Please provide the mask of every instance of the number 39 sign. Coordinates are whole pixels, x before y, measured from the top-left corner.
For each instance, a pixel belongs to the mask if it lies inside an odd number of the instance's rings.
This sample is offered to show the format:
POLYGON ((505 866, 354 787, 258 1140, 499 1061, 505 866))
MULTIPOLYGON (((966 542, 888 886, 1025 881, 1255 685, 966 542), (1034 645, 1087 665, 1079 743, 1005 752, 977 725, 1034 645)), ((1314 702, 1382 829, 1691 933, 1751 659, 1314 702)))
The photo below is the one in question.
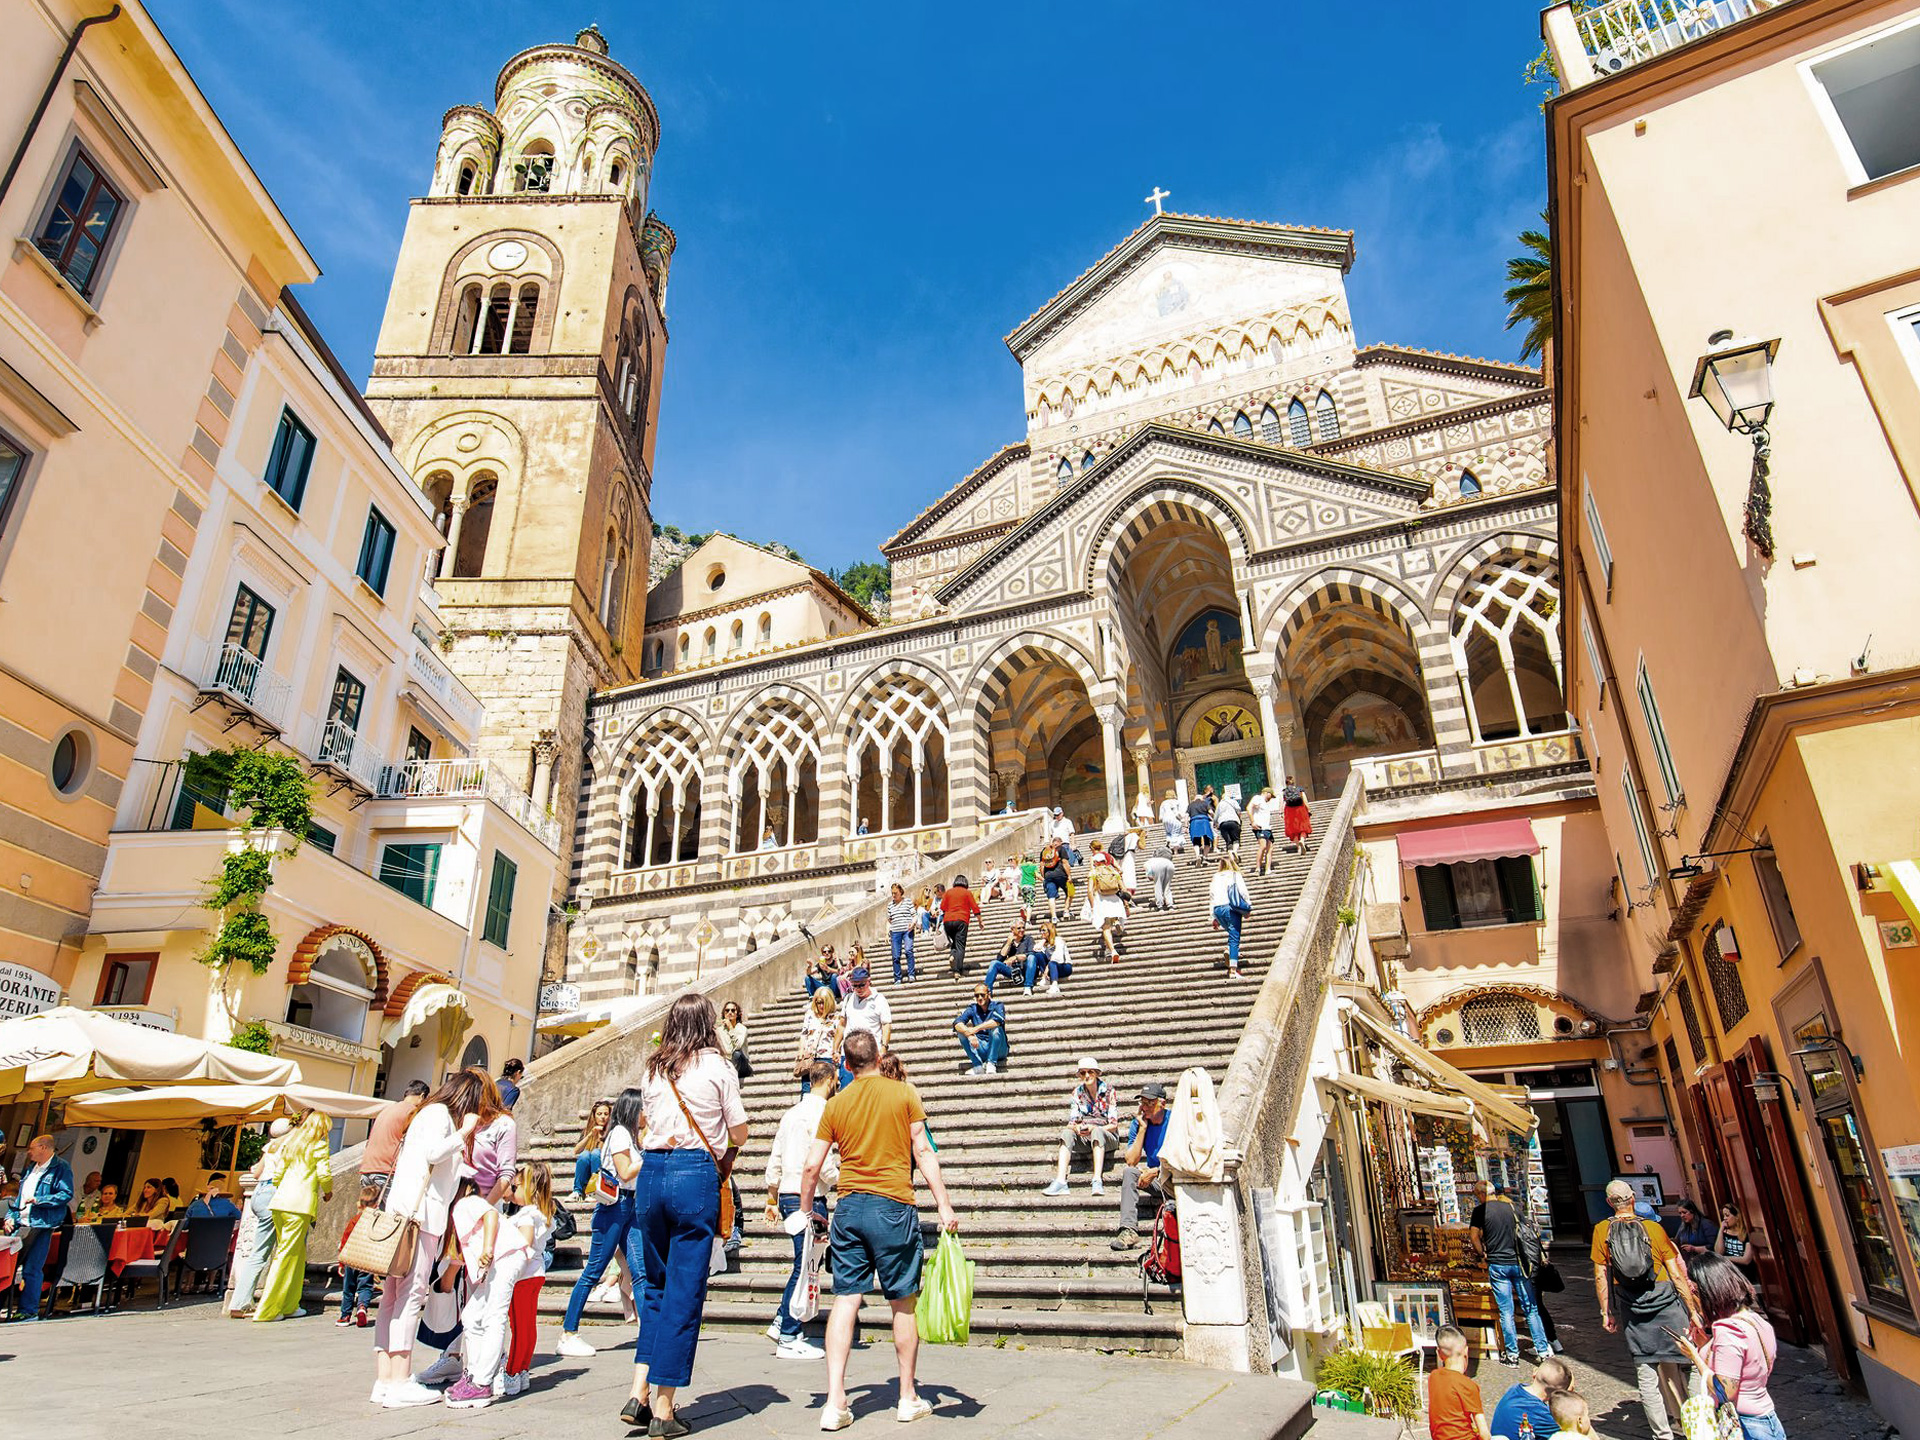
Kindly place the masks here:
POLYGON ((1916 934, 1916 927, 1912 921, 1903 919, 1899 921, 1883 921, 1878 924, 1883 945, 1887 949, 1920 947, 1920 934, 1916 934))

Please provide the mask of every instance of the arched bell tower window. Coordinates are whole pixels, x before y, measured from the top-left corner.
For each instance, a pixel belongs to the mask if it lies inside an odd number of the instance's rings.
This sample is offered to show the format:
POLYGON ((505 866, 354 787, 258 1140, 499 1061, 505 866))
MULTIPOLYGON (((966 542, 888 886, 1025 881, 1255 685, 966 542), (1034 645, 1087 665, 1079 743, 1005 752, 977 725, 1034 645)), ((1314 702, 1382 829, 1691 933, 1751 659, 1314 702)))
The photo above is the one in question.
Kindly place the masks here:
POLYGON ((473 193, 477 178, 477 168, 473 162, 469 161, 462 164, 459 173, 457 184, 457 194, 461 196, 467 196, 473 193))
POLYGON ((527 147, 516 167, 520 190, 525 193, 546 193, 551 190, 555 167, 555 159, 551 146, 544 141, 537 141, 527 147))
POLYGON ((609 184, 617 190, 623 183, 625 176, 625 167, 619 160, 615 160, 612 164, 609 171, 609 184))
POLYGON ((542 298, 540 282, 527 280, 517 286, 509 280, 474 281, 463 287, 450 340, 450 352, 456 355, 531 354, 542 298))

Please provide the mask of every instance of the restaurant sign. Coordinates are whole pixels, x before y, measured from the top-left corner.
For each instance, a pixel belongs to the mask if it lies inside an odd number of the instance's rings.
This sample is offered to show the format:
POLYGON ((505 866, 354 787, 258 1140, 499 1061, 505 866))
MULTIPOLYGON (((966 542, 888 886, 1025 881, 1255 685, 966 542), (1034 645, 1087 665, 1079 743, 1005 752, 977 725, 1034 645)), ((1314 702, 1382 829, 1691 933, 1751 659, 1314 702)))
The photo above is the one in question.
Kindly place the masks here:
POLYGON ((138 1007, 95 1006, 95 1012, 126 1023, 167 1032, 174 1032, 177 1028, 174 1016, 167 1012, 138 1007))
POLYGON ((48 976, 24 966, 0 961, 0 1019, 30 1016, 58 1007, 61 999, 61 987, 48 976))
POLYGON ((578 986, 567 983, 555 983, 542 986, 539 997, 539 1011, 544 1012, 560 1012, 571 1011, 579 1007, 580 995, 578 986))

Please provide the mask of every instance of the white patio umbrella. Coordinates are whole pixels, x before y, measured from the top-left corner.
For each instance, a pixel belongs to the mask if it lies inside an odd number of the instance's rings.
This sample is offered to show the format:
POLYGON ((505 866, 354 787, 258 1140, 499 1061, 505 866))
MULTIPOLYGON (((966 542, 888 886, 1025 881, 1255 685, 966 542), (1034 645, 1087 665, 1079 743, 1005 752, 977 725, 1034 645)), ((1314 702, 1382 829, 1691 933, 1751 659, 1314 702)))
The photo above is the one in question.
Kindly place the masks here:
POLYGON ((67 1101, 65 1111, 66 1124, 135 1129, 185 1128, 210 1119, 222 1124, 249 1124, 271 1120, 294 1112, 316 1110, 327 1116, 371 1120, 390 1102, 379 1098, 296 1083, 282 1086, 244 1085, 179 1085, 124 1092, 100 1093, 67 1101))
POLYGON ((0 1071, 23 1067, 25 1074, 20 1099, 57 1099, 131 1085, 166 1085, 210 1083, 286 1086, 301 1081, 299 1066, 293 1061, 125 1022, 97 1012, 61 1006, 34 1016, 0 1021, 0 1071))

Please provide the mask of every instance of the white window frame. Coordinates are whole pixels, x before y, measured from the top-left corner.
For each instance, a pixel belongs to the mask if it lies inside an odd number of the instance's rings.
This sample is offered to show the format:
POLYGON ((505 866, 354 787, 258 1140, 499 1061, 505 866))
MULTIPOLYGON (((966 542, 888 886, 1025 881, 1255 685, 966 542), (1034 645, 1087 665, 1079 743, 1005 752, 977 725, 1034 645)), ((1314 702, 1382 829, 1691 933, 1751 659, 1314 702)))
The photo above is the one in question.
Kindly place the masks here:
POLYGON ((1886 318, 1894 334, 1896 345, 1908 363, 1912 379, 1920 385, 1920 303, 1888 312, 1886 318))
POLYGON ((1816 69, 1854 51, 1920 25, 1920 18, 1913 18, 1889 25, 1801 62, 1798 68, 1814 109, 1828 133, 1847 176, 1849 189, 1892 180, 1920 172, 1920 165, 1906 167, 1877 177, 1868 175, 1825 84, 1816 73, 1816 69))
POLYGON ((1622 788, 1645 871, 1649 893, 1657 885, 1659 868, 1651 834, 1647 827, 1647 818, 1641 807, 1639 789, 1629 764, 1623 761, 1621 772, 1622 788))
POLYGON ((1613 553, 1601 520, 1594 492, 1583 476, 1583 508, 1604 582, 1606 597, 1610 601, 1613 582, 1614 566, 1613 553))
POLYGON ((1685 792, 1677 772, 1644 656, 1637 659, 1636 674, 1636 691, 1670 809, 1685 804, 1685 792))

